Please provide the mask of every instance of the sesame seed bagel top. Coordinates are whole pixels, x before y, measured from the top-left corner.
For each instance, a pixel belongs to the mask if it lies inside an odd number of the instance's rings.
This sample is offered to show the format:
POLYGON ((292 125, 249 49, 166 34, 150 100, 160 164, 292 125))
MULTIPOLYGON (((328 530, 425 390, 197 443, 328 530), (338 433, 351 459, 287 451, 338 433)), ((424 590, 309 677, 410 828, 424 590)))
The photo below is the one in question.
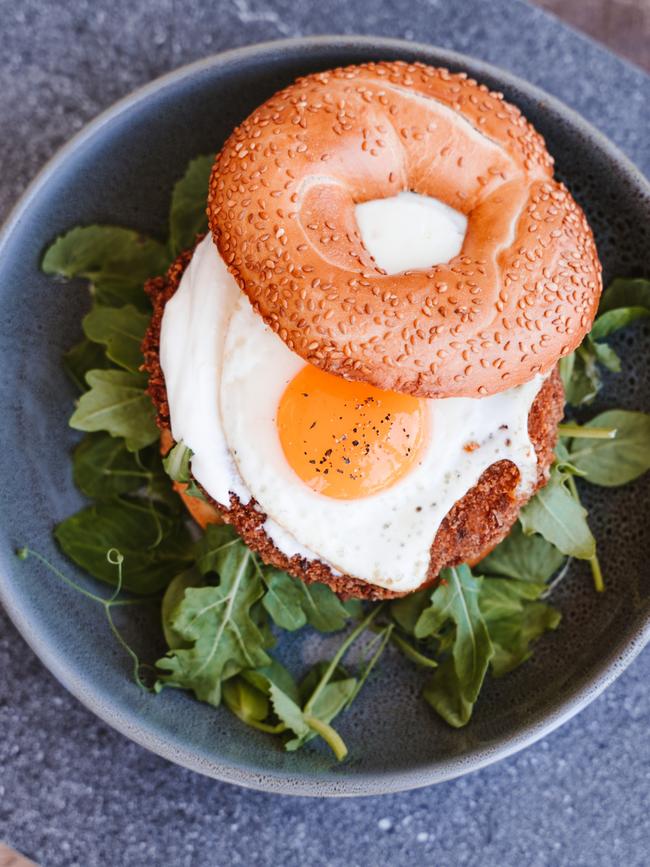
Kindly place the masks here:
POLYGON ((295 353, 324 370, 381 387, 427 397, 482 396, 518 385, 553 367, 559 357, 572 351, 592 325, 601 289, 601 271, 593 237, 584 215, 565 187, 553 179, 552 162, 543 140, 515 106, 466 76, 419 64, 388 62, 353 66, 303 77, 272 97, 235 129, 216 158, 210 182, 208 212, 212 235, 230 271, 265 320, 295 353), (436 197, 469 217, 461 253, 447 263, 389 276, 378 267, 363 245, 353 212, 356 203, 394 195, 406 190, 436 197))

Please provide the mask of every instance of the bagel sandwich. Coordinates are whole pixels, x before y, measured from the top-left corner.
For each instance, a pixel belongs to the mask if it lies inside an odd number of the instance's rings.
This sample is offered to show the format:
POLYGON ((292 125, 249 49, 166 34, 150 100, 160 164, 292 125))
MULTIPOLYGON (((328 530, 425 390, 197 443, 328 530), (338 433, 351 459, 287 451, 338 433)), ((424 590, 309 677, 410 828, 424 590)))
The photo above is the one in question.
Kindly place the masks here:
POLYGON ((206 200, 210 232, 176 260, 165 277, 147 282, 154 312, 143 348, 164 451, 174 446, 189 450, 193 495, 178 485, 189 509, 200 524, 226 520, 264 561, 306 581, 325 582, 340 595, 375 599, 403 596, 435 581, 443 567, 479 560, 508 534, 521 508, 548 479, 564 403, 557 361, 575 348, 591 327, 601 290, 601 271, 591 230, 568 190, 553 178, 553 163, 541 137, 514 106, 465 75, 416 64, 390 62, 343 68, 304 77, 272 97, 237 128, 216 157, 206 200))

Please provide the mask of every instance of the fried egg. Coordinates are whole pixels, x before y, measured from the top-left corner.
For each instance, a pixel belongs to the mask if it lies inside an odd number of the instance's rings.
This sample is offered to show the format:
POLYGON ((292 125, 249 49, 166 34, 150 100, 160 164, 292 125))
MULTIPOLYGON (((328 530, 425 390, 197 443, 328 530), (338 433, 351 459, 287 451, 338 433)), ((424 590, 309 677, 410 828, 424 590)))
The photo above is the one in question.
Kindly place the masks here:
POLYGON ((521 492, 532 489, 536 476, 536 454, 528 436, 528 413, 544 379, 540 376, 521 386, 484 398, 423 399, 381 390, 360 382, 350 382, 306 364, 266 325, 237 286, 209 236, 199 244, 174 296, 167 302, 161 328, 160 361, 166 381, 172 436, 192 449, 192 474, 214 500, 227 507, 233 492, 244 504, 254 499, 266 517, 264 528, 276 547, 290 557, 295 554, 328 564, 333 570, 400 593, 416 589, 426 579, 430 549, 443 518, 492 463, 507 458, 519 468, 521 492))

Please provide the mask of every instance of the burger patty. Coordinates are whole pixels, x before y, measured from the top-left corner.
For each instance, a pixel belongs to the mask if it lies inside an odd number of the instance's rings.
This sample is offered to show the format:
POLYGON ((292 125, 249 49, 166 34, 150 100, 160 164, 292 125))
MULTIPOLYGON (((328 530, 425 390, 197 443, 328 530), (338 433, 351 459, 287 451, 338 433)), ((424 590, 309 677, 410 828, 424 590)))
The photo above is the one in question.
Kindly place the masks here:
MULTIPOLYGON (((443 520, 433 541, 427 577, 421 586, 433 583, 443 568, 465 562, 476 562, 504 538, 516 520, 520 509, 540 487, 547 483, 557 437, 557 426, 564 413, 564 393, 557 366, 543 384, 532 405, 528 419, 528 431, 537 456, 537 476, 534 488, 524 496, 517 494, 519 471, 512 462, 503 459, 484 470, 477 483, 452 508, 443 520)), ((355 597, 375 600, 407 595, 375 586, 352 576, 337 574, 325 563, 296 555, 290 558, 277 548, 262 527, 267 518, 254 499, 244 504, 232 493, 228 505, 218 503, 202 488, 207 501, 215 510, 215 514, 234 527, 248 546, 260 555, 263 561, 307 582, 323 582, 342 597, 355 597)), ((144 368, 149 374, 148 391, 156 408, 158 425, 169 442, 170 420, 166 389, 159 356, 160 328, 165 305, 178 288, 183 273, 195 250, 187 250, 178 257, 164 276, 148 280, 144 288, 153 303, 153 316, 142 346, 145 360, 144 368)))

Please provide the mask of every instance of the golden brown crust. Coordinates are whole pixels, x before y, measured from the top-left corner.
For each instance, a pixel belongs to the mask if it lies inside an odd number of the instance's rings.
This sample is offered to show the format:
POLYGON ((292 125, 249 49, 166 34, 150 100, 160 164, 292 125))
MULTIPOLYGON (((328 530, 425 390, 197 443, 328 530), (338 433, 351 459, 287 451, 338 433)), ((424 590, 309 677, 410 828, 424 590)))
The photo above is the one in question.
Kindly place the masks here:
MULTIPOLYGON (((486 469, 476 486, 457 502, 442 522, 432 546, 430 567, 425 584, 432 583, 444 566, 477 560, 505 536, 517 518, 519 510, 533 492, 524 497, 517 497, 516 492, 519 476, 517 468, 509 461, 500 461, 486 469)), ((277 549, 262 527, 266 517, 257 507, 255 501, 243 504, 232 494, 229 504, 218 504, 204 490, 208 503, 200 511, 200 523, 223 519, 234 526, 249 547, 257 552, 265 562, 280 568, 305 581, 325 583, 341 596, 373 599, 392 598, 402 594, 371 585, 351 576, 334 574, 328 566, 318 560, 310 561, 297 556, 289 558, 277 549)), ((143 346, 145 368, 149 374, 149 392, 156 407, 163 440, 168 448, 171 443, 169 414, 164 379, 159 360, 160 325, 165 305, 176 290, 193 251, 186 251, 173 263, 166 276, 148 281, 145 288, 152 301, 154 312, 143 346)), ((563 414, 564 396, 559 373, 555 369, 542 387, 533 404, 529 416, 529 435, 537 453, 538 471, 535 491, 546 482, 557 438, 557 425, 563 414)))
POLYGON ((593 237, 584 215, 565 187, 553 179, 551 158, 542 138, 516 108, 465 75, 417 63, 390 62, 348 67, 305 76, 272 97, 235 129, 216 159, 209 187, 208 212, 212 235, 232 274, 265 320, 295 353, 325 370, 383 388, 428 397, 489 395, 529 380, 536 373, 550 371, 560 357, 575 349, 592 324, 601 290, 601 271, 593 237), (468 215, 468 230, 460 256, 429 269, 386 276, 363 246, 354 217, 354 204, 408 190, 437 197, 468 215))

